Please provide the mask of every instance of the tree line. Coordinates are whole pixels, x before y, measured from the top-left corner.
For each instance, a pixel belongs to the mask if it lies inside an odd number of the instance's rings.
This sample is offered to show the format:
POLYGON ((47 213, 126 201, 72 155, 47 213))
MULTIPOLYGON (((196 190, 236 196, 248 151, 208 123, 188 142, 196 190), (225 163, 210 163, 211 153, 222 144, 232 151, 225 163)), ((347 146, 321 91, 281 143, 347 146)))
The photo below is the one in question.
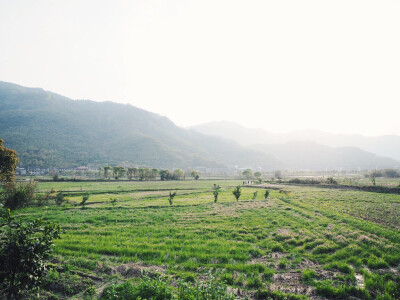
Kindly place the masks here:
MULTIPOLYGON (((135 167, 125 168, 121 166, 107 166, 103 167, 98 167, 98 175, 105 179, 111 180, 111 178, 118 180, 123 178, 127 178, 129 180, 137 180, 141 181, 150 180, 155 180, 158 178, 163 181, 174 180, 186 180, 186 175, 184 171, 180 169, 176 169, 172 171, 168 170, 161 170, 154 168, 141 168, 135 167)), ((199 179, 199 175, 197 171, 193 170, 189 174, 193 179, 197 180, 199 179)))

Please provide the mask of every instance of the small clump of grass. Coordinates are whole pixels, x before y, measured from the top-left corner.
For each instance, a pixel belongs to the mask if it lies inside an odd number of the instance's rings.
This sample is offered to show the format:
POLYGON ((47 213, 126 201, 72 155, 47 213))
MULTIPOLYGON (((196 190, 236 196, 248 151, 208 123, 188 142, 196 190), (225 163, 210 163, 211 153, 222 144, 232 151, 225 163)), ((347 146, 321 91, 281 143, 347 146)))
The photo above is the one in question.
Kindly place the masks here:
POLYGON ((309 284, 313 283, 316 276, 316 272, 314 270, 310 269, 306 269, 302 271, 302 281, 309 284))

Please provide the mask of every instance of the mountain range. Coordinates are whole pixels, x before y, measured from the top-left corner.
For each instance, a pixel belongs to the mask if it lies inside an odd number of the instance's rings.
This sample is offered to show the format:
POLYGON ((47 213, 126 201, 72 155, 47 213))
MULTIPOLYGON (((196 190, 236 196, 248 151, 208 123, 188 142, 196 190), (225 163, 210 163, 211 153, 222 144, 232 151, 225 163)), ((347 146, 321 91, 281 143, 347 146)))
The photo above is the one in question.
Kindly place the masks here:
POLYGON ((190 128, 201 133, 214 136, 222 136, 245 146, 252 146, 258 144, 280 144, 292 141, 311 141, 323 145, 333 147, 354 147, 359 148, 365 151, 371 152, 379 156, 388 157, 400 161, 400 136, 393 135, 373 136, 365 136, 358 134, 334 134, 318 130, 301 130, 278 134, 272 133, 262 129, 258 129, 248 128, 234 122, 222 121, 217 122, 211 122, 191 127, 190 128))
POLYGON ((18 151, 21 167, 66 168, 87 165, 101 166, 108 165, 141 166, 160 168, 260 168, 264 170, 283 169, 355 169, 384 168, 395 167, 400 164, 392 158, 382 157, 353 145, 349 147, 337 147, 290 137, 271 134, 266 131, 249 129, 233 123, 208 124, 186 129, 177 126, 167 118, 131 105, 111 102, 98 102, 87 100, 75 100, 38 88, 29 88, 6 82, 0 82, 0 138, 5 139, 4 146, 18 151))

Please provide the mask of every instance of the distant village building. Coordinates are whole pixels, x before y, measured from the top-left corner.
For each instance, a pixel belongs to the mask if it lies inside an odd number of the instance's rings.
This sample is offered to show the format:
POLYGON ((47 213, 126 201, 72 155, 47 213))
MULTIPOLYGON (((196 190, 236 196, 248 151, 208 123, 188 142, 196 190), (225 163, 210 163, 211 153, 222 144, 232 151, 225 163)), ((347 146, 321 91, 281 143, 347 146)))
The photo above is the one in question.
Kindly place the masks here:
POLYGON ((81 166, 79 167, 78 167, 74 170, 77 171, 87 171, 90 169, 86 166, 81 166))
POLYGON ((27 172, 25 168, 18 168, 15 170, 15 174, 18 175, 26 175, 27 173, 27 172))

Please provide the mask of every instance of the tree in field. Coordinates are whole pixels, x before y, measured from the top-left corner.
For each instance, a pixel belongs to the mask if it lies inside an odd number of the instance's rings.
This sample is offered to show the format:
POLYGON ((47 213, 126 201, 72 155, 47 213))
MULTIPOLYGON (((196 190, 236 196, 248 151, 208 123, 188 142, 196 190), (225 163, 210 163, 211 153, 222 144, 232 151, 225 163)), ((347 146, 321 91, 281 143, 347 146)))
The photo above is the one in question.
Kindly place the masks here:
POLYGON ((258 194, 258 191, 255 191, 253 194, 252 200, 255 200, 258 194))
POLYGON ((122 178, 126 173, 126 169, 122 167, 119 167, 118 172, 118 178, 122 178))
POLYGON ((246 179, 251 179, 253 175, 252 171, 251 169, 247 169, 243 171, 242 174, 246 179))
POLYGON ((113 177, 117 180, 125 175, 126 171, 126 169, 121 166, 116 166, 112 168, 113 173, 113 177))
POLYGON ((37 288, 40 284, 43 277, 47 270, 46 260, 50 253, 53 246, 53 240, 58 239, 61 231, 59 226, 49 223, 45 223, 42 219, 26 222, 21 222, 12 217, 9 210, 3 211, 0 220, 0 294, 6 297, 10 300, 18 299, 20 294, 25 290, 31 290, 37 288))
POLYGON ((131 169, 134 169, 132 170, 133 174, 133 178, 137 178, 138 176, 138 168, 135 167, 131 169))
POLYGON ((102 167, 98 167, 98 177, 101 178, 103 173, 103 168, 102 167))
POLYGON ((217 203, 219 194, 221 190, 220 186, 214 185, 213 192, 214 199, 214 203, 217 203))
POLYGON ((173 180, 179 180, 184 179, 184 173, 181 169, 177 169, 172 172, 172 173, 168 170, 159 170, 160 178, 162 181, 173 180))
POLYGON ((269 195, 270 191, 269 193, 269 190, 265 190, 264 198, 267 199, 269 195))
POLYGON ((132 168, 128 168, 126 174, 127 174, 127 178, 130 180, 134 179, 135 177, 135 180, 138 176, 138 168, 134 167, 132 168))
POLYGON ((161 181, 165 181, 166 179, 166 174, 167 170, 161 170, 159 171, 160 179, 161 181))
POLYGON ((160 173, 160 180, 164 181, 169 180, 170 180, 170 171, 168 170, 160 170, 159 175, 160 173))
POLYGON ((107 178, 110 179, 111 175, 111 170, 114 169, 110 166, 106 166, 105 168, 104 166, 104 178, 107 179, 107 178))
POLYGON ((376 184, 376 179, 377 175, 376 177, 376 172, 372 172, 369 174, 369 178, 373 186, 377 185, 376 184))
POLYGON ((177 169, 173 171, 173 179, 176 180, 180 180, 184 178, 184 173, 181 169, 177 169))
POLYGON ((124 176, 126 172, 125 168, 120 166, 117 166, 112 168, 113 172, 113 178, 114 176, 115 180, 117 180, 124 176))
POLYGON ((138 171, 138 176, 140 181, 147 180, 149 178, 150 170, 147 168, 139 168, 138 171))
POLYGON ((16 151, 5 148, 2 144, 5 140, 0 139, 0 182, 3 183, 3 192, 1 201, 5 207, 12 210, 28 206, 32 204, 34 199, 34 194, 37 184, 33 181, 26 183, 15 183, 15 171, 17 164, 18 160, 16 151))
POLYGON ((238 201, 241 195, 241 186, 239 185, 237 186, 236 186, 232 192, 236 199, 238 201))
POLYGON ((177 193, 175 192, 171 193, 170 191, 169 195, 169 199, 168 197, 169 203, 171 206, 173 204, 173 200, 177 193))
POLYGON ((128 168, 127 170, 127 174, 126 172, 128 180, 132 180, 134 176, 134 173, 133 168, 128 168))
POLYGON ((16 151, 7 148, 2 145, 4 141, 3 139, 0 139, 0 182, 5 183, 13 182, 15 179, 15 170, 17 166, 18 161, 18 157, 16 151))
POLYGON ((142 181, 145 179, 145 169, 143 168, 138 168, 138 178, 141 182, 142 181))
POLYGON ((262 173, 260 172, 255 172, 254 175, 258 180, 261 184, 262 181, 262 173))
POLYGON ((190 174, 190 175, 193 179, 198 180, 199 179, 199 175, 197 171, 195 170, 193 170, 190 174))
POLYGON ((150 180, 152 176, 152 172, 149 168, 145 168, 144 177, 145 175, 145 180, 150 180))
POLYGON ((157 177, 159 173, 158 169, 154 168, 150 170, 150 178, 153 180, 155 180, 157 177))

